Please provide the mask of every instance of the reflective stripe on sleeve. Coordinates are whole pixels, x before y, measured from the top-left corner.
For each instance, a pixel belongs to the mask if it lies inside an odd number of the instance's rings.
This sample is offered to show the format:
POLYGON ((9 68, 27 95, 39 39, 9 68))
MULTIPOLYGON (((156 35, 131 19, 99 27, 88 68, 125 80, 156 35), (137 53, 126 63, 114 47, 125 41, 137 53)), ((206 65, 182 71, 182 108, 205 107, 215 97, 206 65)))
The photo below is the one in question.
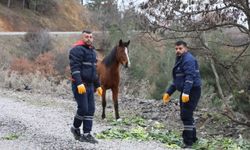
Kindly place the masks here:
POLYGON ((83 65, 88 65, 93 66, 91 65, 96 65, 96 63, 86 62, 82 62, 83 65))
POLYGON ((176 77, 183 76, 185 75, 183 73, 179 73, 175 75, 178 76, 176 77))
POLYGON ((80 73, 80 71, 75 71, 71 73, 73 74, 71 75, 78 74, 80 73))
POLYGON ((192 81, 188 80, 184 81, 192 84, 194 82, 192 81))

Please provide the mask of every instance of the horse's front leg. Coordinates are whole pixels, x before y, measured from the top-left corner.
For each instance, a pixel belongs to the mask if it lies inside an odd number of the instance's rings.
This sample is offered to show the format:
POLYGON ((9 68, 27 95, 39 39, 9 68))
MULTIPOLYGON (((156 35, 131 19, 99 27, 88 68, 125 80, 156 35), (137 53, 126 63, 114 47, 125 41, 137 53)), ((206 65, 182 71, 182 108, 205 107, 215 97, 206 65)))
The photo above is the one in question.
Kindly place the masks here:
POLYGON ((112 88, 113 103, 114 104, 115 114, 115 118, 118 119, 120 118, 119 114, 118 105, 118 91, 119 91, 118 87, 114 87, 116 88, 112 88))
POLYGON ((106 103, 106 90, 107 89, 103 88, 102 99, 102 104, 103 110, 102 115, 102 119, 105 119, 106 117, 105 113, 106 103))

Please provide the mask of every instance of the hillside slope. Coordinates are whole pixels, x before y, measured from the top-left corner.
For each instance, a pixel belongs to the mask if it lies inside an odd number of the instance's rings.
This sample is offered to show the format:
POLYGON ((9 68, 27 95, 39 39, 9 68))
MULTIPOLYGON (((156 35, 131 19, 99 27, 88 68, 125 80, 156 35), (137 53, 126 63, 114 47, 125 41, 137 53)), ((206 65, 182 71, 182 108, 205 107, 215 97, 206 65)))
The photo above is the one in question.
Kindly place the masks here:
POLYGON ((42 28, 46 28, 52 31, 77 31, 81 30, 90 26, 94 29, 94 25, 90 25, 88 21, 88 12, 83 6, 79 5, 77 1, 73 0, 69 1, 70 0, 53 0, 53 4, 46 4, 46 7, 49 7, 49 11, 39 11, 41 12, 36 11, 32 8, 22 7, 22 1, 12 1, 9 9, 6 3, 0 2, 0 31, 32 31, 37 30, 42 28))

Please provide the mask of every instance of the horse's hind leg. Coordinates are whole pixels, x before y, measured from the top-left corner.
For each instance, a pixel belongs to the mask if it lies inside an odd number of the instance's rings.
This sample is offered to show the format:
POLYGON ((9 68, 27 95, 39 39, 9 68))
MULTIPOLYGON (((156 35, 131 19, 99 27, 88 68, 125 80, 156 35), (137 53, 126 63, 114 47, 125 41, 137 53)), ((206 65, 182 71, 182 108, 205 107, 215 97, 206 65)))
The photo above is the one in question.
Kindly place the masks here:
POLYGON ((115 118, 118 119, 120 118, 119 114, 118 105, 118 90, 119 92, 118 88, 112 88, 113 103, 114 105, 115 114, 115 118))
POLYGON ((105 112, 106 104, 106 90, 107 89, 103 88, 102 99, 102 104, 103 110, 102 115, 102 119, 106 118, 105 112))

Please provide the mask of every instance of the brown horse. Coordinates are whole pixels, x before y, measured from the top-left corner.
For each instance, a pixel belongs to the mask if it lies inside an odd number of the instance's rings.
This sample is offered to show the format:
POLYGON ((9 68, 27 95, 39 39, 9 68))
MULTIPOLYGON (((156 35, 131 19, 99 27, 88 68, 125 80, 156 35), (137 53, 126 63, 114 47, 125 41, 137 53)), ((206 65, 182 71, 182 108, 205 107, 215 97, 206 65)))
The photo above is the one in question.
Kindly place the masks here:
POLYGON ((100 62, 97 65, 97 71, 100 78, 101 84, 102 90, 103 88, 102 103, 103 110, 102 115, 102 120, 106 117, 105 113, 106 101, 106 90, 111 89, 112 93, 112 97, 114 106, 115 114, 115 118, 118 119, 120 118, 118 108, 118 97, 120 77, 120 73, 119 68, 120 68, 120 64, 124 65, 126 68, 130 67, 130 61, 128 55, 128 46, 130 42, 131 41, 125 42, 121 40, 120 40, 118 45, 114 47, 112 51, 100 62))

